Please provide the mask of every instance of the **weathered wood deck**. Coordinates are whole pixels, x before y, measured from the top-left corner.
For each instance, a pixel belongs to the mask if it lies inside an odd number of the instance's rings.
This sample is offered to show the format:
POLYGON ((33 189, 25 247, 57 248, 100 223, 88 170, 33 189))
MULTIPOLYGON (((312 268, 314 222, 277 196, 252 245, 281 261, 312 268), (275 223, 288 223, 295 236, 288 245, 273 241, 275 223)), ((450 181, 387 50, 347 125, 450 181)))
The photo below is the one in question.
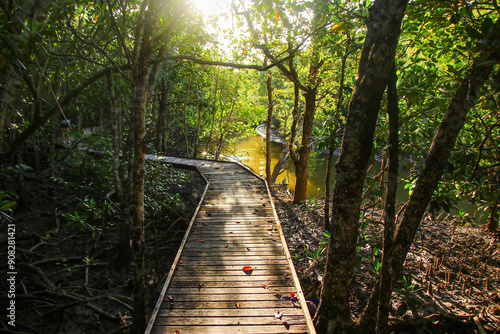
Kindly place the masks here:
POLYGON ((221 333, 315 333, 307 307, 267 185, 262 179, 237 163, 162 157, 158 160, 186 168, 196 168, 208 181, 207 188, 188 229, 151 318, 146 333, 221 333), (243 271, 244 266, 254 267, 252 271, 243 271), (276 317, 277 312, 282 314, 281 320, 276 317))

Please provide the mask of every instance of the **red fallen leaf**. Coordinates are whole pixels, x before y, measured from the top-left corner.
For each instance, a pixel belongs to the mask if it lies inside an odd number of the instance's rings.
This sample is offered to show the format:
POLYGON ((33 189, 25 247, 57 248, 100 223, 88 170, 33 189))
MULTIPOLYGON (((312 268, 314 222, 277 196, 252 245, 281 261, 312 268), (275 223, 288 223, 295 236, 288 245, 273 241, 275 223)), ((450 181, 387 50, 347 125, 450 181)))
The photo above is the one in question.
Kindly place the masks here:
POLYGON ((228 244, 224 245, 224 248, 227 248, 228 246, 228 244))
POLYGON ((204 239, 200 239, 202 238, 198 239, 197 238, 197 242, 201 243, 204 242, 204 239))
POLYGON ((241 308, 240 304, 236 302, 235 303, 236 308, 241 308))
POLYGON ((304 267, 300 267, 299 270, 299 271, 303 271, 304 269, 304 267))
POLYGON ((169 295, 167 295, 167 298, 171 301, 173 301, 173 297, 169 295))
POLYGON ((260 285, 265 289, 267 288, 267 285, 263 283, 263 284, 260 285))
POLYGON ((240 224, 242 222, 240 221, 236 221, 237 224, 240 224))
POLYGON ((253 271, 254 268, 250 266, 245 266, 241 269, 246 272, 249 271, 253 271))
POLYGON ((180 334, 180 332, 181 331, 177 330, 173 333, 176 334, 180 334))
POLYGON ((181 258, 179 262, 182 264, 183 262, 184 264, 184 258, 181 258))
POLYGON ((271 238, 271 240, 276 242, 277 240, 275 238, 271 238))
POLYGON ((268 230, 270 231, 274 231, 272 230, 274 229, 272 225, 270 226, 269 226, 268 230))

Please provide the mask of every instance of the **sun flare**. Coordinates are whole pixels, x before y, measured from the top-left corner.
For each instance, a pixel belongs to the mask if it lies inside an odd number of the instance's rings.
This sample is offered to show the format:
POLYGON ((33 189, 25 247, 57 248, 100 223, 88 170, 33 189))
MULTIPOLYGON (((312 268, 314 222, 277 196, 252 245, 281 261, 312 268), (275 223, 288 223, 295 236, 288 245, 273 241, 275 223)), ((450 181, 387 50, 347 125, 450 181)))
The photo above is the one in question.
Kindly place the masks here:
POLYGON ((213 15, 218 15, 222 13, 223 12, 227 11, 230 4, 230 0, 192 0, 192 4, 202 12, 203 14, 212 16, 213 15))

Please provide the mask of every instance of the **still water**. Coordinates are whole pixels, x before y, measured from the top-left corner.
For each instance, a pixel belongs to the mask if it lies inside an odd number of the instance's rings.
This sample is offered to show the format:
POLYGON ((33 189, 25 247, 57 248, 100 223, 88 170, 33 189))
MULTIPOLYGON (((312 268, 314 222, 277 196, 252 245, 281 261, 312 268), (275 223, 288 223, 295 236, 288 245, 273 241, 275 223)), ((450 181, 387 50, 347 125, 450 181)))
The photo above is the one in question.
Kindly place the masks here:
MULTIPOLYGON (((243 139, 235 143, 234 147, 231 152, 235 156, 244 164, 248 166, 258 174, 265 177, 265 139, 259 136, 243 139)), ((328 154, 320 154, 311 159, 310 175, 308 185, 308 198, 321 197, 325 195, 325 180, 328 154)), ((294 165, 290 160, 286 165, 283 173, 278 176, 276 183, 282 183, 287 184, 292 191, 295 185, 295 176, 294 165)), ((283 149, 283 144, 273 142, 271 149, 271 163, 272 169, 277 162, 283 149)), ((399 194, 398 200, 402 201, 406 201, 408 196, 406 189, 403 193, 399 194)), ((330 182, 330 189, 333 189, 335 174, 335 168, 332 168, 332 172, 330 182)), ((373 173, 376 174, 380 172, 380 164, 376 164, 373 169, 373 173)))

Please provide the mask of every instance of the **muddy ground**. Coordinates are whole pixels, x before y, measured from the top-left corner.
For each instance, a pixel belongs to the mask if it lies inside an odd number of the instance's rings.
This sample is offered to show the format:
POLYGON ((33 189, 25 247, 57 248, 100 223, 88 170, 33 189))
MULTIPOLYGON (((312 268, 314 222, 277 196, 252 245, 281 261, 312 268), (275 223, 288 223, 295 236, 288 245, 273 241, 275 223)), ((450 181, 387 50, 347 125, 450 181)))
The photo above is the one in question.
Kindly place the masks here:
MULTIPOLYGON (((451 217, 440 221, 433 221, 426 214, 406 260, 404 274, 406 283, 400 278, 392 295, 391 316, 394 320, 407 319, 408 326, 399 331, 409 333, 498 333, 500 326, 500 297, 498 287, 500 276, 500 251, 493 235, 486 232, 479 226, 454 225, 451 217), (410 318, 411 314, 418 317, 424 317, 426 321, 416 321, 410 318)), ((312 300, 319 298, 326 248, 319 243, 326 238, 324 234, 323 200, 312 201, 299 207, 292 204, 292 195, 285 187, 272 187, 276 207, 290 251, 296 258, 296 269, 300 277, 306 296, 312 300)), ((383 231, 380 213, 377 210, 366 212, 362 226, 358 256, 360 268, 355 271, 355 283, 353 287, 351 307, 354 315, 359 315, 366 303, 374 278, 371 272, 382 254, 380 250, 375 257, 374 248, 381 249, 382 242, 381 235, 383 231)))

